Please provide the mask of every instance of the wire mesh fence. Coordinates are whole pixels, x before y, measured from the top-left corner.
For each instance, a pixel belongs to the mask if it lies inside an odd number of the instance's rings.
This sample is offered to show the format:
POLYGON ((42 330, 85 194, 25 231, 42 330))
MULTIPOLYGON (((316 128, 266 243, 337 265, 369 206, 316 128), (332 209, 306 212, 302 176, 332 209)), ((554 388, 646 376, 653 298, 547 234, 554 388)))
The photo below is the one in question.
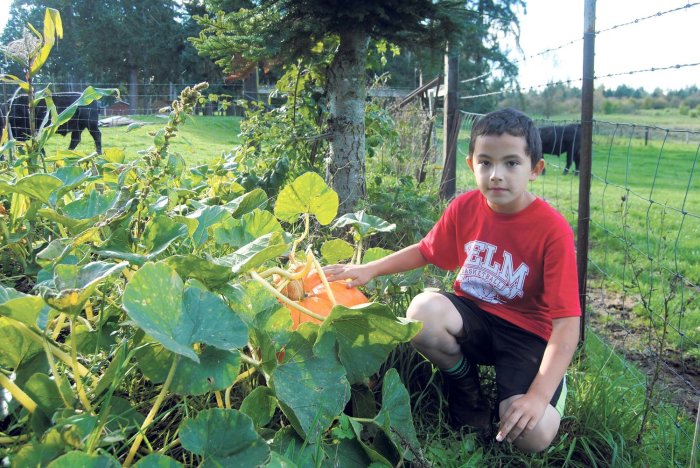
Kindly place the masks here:
MULTIPOLYGON (((675 423, 668 442, 674 447, 690 447, 693 442, 693 424, 700 395, 700 243, 700 184, 698 161, 700 153, 700 132, 638 125, 595 121, 590 198, 590 226, 586 323, 595 333, 591 339, 602 340, 618 353, 628 377, 643 387, 646 400, 640 415, 640 440, 656 416, 675 423)), ((557 208, 575 227, 578 215, 579 177, 563 174, 565 159, 545 154, 549 170, 531 185, 531 190, 557 208)), ((458 148, 459 159, 466 157, 471 126, 480 115, 464 113, 458 148)), ((472 181, 461 179, 457 187, 464 191, 475 187, 472 181)), ((537 121, 538 126, 551 124, 551 121, 537 121)))

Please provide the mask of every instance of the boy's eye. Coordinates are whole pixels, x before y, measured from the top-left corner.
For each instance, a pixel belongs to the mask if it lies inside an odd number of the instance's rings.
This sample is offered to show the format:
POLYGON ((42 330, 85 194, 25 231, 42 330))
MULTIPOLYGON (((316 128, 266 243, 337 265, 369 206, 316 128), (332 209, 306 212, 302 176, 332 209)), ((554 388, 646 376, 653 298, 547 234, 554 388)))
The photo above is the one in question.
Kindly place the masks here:
POLYGON ((519 162, 514 160, 512 160, 507 162, 507 165, 511 167, 515 167, 515 166, 519 165, 519 162))
POLYGON ((481 165, 487 166, 491 163, 490 162, 486 160, 482 160, 477 163, 481 165))

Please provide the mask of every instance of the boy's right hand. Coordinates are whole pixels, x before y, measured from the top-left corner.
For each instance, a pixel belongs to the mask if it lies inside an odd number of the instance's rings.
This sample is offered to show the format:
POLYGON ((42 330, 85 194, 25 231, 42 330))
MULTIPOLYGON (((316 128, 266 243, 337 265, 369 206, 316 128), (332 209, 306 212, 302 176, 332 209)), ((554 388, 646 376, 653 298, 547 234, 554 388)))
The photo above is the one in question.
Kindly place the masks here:
POLYGON ((352 264, 335 264, 324 267, 323 270, 329 281, 345 280, 350 279, 347 283, 348 288, 364 285, 376 276, 371 266, 367 264, 358 265, 352 264))

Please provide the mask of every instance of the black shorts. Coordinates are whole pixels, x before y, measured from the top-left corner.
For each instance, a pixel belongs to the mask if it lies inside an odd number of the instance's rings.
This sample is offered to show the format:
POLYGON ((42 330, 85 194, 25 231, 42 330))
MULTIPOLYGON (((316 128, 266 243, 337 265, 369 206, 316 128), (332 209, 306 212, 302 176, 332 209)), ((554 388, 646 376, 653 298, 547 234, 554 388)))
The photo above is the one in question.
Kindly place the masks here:
MULTIPOLYGON (((495 367, 497 389, 499 402, 515 395, 526 393, 539 370, 542 358, 547 342, 540 337, 481 309, 473 302, 456 294, 443 292, 442 294, 450 300, 462 317, 465 335, 457 339, 467 362, 495 367)), ((563 409, 563 401, 559 401, 565 383, 563 379, 559 384, 550 402, 561 413, 563 409)))

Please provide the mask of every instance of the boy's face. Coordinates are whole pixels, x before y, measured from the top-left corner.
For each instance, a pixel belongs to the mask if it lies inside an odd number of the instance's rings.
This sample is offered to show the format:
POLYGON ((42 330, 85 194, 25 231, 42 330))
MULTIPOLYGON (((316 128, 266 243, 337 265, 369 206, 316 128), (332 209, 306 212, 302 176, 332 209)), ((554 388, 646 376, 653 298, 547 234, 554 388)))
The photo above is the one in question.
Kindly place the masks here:
POLYGON ((516 213, 527 207, 534 200, 534 196, 527 191, 529 181, 535 180, 545 167, 543 158, 532 168, 531 160, 526 151, 526 142, 524 137, 518 137, 505 133, 501 135, 482 135, 477 137, 471 157, 467 159, 467 163, 474 173, 478 188, 486 198, 490 208, 496 212, 503 213, 516 213))

